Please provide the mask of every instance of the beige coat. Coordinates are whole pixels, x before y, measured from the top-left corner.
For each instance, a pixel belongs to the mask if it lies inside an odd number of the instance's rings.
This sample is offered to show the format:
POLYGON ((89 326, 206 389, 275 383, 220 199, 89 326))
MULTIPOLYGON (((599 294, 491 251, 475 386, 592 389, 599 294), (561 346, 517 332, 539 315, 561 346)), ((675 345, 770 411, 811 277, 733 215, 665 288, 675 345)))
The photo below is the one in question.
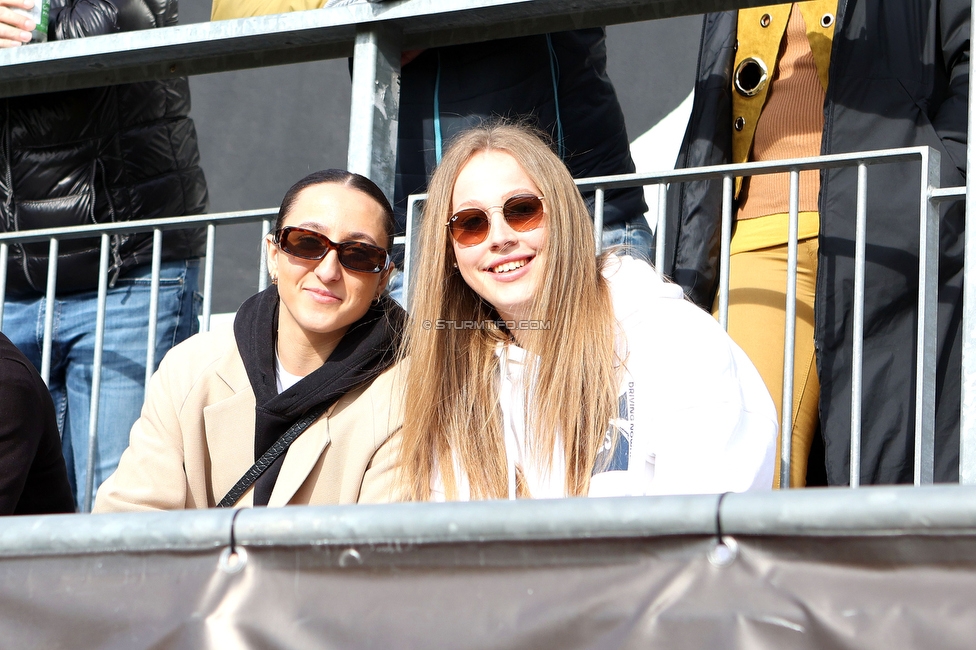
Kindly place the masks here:
MULTIPOLYGON (((231 330, 198 334, 169 351, 152 378, 140 418, 132 427, 129 446, 122 456, 117 471, 98 489, 94 512, 205 508, 216 505, 254 463, 255 399, 231 330)), ((370 383, 344 396, 292 443, 286 454, 268 505, 380 502, 391 500, 402 414, 400 373, 396 365, 370 383)), ((238 502, 238 507, 253 505, 253 485, 238 502)))

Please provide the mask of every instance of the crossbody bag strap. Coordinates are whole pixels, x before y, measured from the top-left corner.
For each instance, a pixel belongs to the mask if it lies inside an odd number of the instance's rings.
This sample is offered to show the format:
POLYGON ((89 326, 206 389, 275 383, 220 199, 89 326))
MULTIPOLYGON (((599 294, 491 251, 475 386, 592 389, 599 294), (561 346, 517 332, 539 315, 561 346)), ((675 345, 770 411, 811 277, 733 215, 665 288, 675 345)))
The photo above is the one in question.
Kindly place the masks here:
POLYGON ((329 404, 323 404, 309 412, 290 427, 254 464, 238 481, 216 506, 220 508, 233 507, 248 489, 288 448, 303 432, 327 410, 329 404))

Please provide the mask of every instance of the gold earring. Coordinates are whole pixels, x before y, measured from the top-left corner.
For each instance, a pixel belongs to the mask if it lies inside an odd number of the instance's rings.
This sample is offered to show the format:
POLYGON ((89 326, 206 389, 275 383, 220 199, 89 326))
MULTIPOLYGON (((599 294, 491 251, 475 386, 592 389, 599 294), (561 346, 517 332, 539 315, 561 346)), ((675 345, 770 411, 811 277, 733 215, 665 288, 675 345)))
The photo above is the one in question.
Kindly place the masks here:
POLYGON ((274 276, 271 276, 271 282, 273 285, 277 285, 278 283, 278 278, 275 274, 274 276))

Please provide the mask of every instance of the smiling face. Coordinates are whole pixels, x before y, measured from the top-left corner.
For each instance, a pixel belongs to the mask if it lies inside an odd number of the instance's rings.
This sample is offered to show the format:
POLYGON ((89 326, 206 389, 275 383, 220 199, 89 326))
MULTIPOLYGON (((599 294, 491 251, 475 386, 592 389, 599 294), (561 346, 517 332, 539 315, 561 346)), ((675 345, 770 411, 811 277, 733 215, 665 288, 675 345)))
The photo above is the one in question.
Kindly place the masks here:
POLYGON ((537 229, 526 232, 517 232, 504 219, 501 206, 510 198, 517 195, 543 196, 537 186, 528 176, 513 156, 503 151, 488 150, 475 153, 463 166, 454 184, 452 202, 452 214, 467 208, 477 208, 490 212, 491 229, 487 237, 482 243, 471 246, 461 246, 451 238, 459 272, 468 286, 496 309, 503 320, 519 320, 527 318, 535 295, 541 285, 545 259, 544 249, 547 237, 546 218, 537 229))
MULTIPOLYGON (((366 313, 372 300, 382 294, 391 269, 378 273, 353 272, 339 264, 337 250, 330 250, 322 260, 308 260, 292 256, 279 249, 269 236, 266 245, 269 274, 277 279, 280 301, 278 331, 279 349, 289 341, 307 341, 313 345, 332 345, 342 337, 348 328, 366 313)), ((387 241, 384 212, 376 201, 360 191, 335 183, 311 185, 301 191, 281 225, 301 227, 321 233, 334 242, 358 241, 384 247, 387 241)))

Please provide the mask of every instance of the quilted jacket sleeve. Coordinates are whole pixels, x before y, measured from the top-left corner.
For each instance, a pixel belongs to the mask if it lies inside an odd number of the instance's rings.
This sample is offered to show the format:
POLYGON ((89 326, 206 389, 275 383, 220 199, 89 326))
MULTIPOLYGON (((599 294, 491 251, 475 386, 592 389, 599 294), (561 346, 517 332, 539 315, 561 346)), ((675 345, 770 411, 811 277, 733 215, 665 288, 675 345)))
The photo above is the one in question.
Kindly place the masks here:
POLYGON ((178 0, 53 0, 51 4, 49 33, 57 40, 78 38, 175 25, 178 20, 178 0))

